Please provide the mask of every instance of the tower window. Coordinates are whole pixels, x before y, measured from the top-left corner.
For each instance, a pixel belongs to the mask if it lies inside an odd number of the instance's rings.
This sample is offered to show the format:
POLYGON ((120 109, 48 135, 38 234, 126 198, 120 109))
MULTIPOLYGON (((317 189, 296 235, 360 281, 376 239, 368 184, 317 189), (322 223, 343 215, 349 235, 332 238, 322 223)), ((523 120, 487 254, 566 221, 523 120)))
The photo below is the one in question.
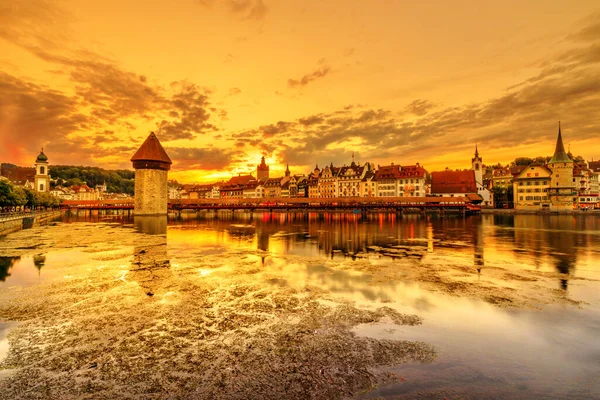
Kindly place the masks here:
POLYGON ((40 184, 39 187, 39 191, 44 191, 44 184, 40 184))
POLYGON ((45 168, 46 167, 42 166, 40 168, 40 174, 45 174, 45 168))

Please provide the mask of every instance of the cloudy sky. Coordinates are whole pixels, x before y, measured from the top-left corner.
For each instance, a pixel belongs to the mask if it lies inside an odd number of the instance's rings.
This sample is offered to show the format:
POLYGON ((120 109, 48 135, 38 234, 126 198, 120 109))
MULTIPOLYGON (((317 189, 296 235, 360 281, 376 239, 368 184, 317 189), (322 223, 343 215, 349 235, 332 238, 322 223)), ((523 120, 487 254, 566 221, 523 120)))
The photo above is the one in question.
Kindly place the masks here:
POLYGON ((574 154, 600 160, 600 7, 597 0, 466 1, 418 0, 144 0, 13 0, 0 2, 0 161, 30 166, 42 146, 52 164, 94 165, 109 168, 131 168, 129 159, 150 131, 155 131, 174 162, 170 176, 185 182, 210 181, 253 170, 264 153, 275 175, 282 172, 288 162, 293 173, 305 173, 318 165, 350 163, 354 152, 357 162, 412 164, 419 162, 429 170, 469 167, 476 142, 485 163, 505 163, 519 156, 552 155, 560 119, 564 140, 574 154))

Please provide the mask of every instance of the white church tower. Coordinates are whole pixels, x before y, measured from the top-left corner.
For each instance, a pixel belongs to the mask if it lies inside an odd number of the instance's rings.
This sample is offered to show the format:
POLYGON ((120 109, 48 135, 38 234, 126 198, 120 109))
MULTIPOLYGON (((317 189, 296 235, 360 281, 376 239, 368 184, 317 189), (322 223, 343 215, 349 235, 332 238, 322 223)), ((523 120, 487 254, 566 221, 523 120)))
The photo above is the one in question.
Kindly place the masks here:
POLYGON ((483 186, 483 165, 482 158, 479 156, 477 143, 474 156, 472 159, 472 170, 474 171, 478 194, 483 198, 483 205, 491 205, 491 194, 489 190, 483 186))
POLYGON ((44 153, 42 148, 40 154, 37 156, 35 164, 36 173, 35 178, 35 186, 34 190, 37 192, 49 192, 50 188, 50 178, 48 168, 48 158, 44 153))

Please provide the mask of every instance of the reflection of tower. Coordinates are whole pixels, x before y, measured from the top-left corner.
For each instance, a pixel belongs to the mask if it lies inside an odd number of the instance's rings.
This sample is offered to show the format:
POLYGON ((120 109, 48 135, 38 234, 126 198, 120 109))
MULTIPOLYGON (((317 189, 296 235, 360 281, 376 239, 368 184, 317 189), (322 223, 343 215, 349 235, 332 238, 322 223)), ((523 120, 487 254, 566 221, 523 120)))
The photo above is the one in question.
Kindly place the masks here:
POLYGON ((257 180, 260 181, 267 180, 269 177, 269 167, 265 162, 265 158, 263 155, 261 159, 261 165, 260 163, 257 167, 257 180))
POLYGON ((475 228, 474 247, 474 266, 479 274, 484 266, 484 245, 483 226, 480 220, 475 228))
POLYGON ((38 156, 37 156, 35 164, 36 174, 34 179, 35 181, 35 191, 40 192, 49 192, 49 181, 48 164, 48 160, 47 156, 43 152, 43 148, 38 156))
POLYGON ((148 296, 153 296, 156 294, 164 294, 170 282, 171 272, 170 267, 170 263, 167 252, 167 216, 134 216, 134 224, 137 231, 142 234, 151 235, 151 238, 140 238, 143 243, 134 247, 134 258, 130 273, 131 278, 138 282, 148 296))
POLYGON ((568 290, 568 280, 569 276, 573 270, 576 262, 577 236, 577 226, 569 216, 554 216, 549 219, 548 234, 551 254, 555 261, 555 267, 558 273, 563 275, 559 278, 561 290, 568 290))
MULTIPOLYGON (((264 252, 268 252, 269 250, 269 233, 268 229, 265 229, 265 227, 260 227, 262 228, 257 227, 256 232, 257 245, 257 249, 262 251, 264 252)), ((262 262, 264 265, 264 263, 266 256, 264 254, 260 257, 262 257, 262 262)))
POLYGON ((41 273, 41 268, 44 266, 46 258, 45 256, 40 254, 41 255, 37 255, 33 256, 33 259, 34 265, 38 270, 38 275, 42 274, 41 273))

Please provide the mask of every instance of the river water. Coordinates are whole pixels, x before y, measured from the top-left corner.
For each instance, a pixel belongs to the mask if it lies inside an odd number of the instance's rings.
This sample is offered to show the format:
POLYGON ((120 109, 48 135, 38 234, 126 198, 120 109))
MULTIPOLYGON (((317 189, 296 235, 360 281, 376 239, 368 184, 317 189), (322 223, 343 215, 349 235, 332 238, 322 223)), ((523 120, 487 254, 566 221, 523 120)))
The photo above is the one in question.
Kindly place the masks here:
MULTIPOLYGON (((81 235, 91 235, 99 225, 116 231, 135 227, 138 232, 166 234, 156 258, 174 273, 192 261, 221 255, 229 261, 218 268, 236 270, 236 258, 254 257, 262 286, 306 290, 318 287, 332 299, 370 310, 383 306, 421 317, 424 323, 413 326, 394 324, 390 319, 353 325, 353 335, 381 340, 402 340, 426 342, 434 347, 437 355, 432 362, 399 364, 385 369, 394 379, 353 397, 359 398, 512 399, 600 399, 600 217, 596 215, 485 215, 468 217, 429 217, 416 215, 329 213, 226 214, 191 215, 170 219, 168 224, 133 221, 117 217, 95 216, 83 218, 63 217, 60 226, 80 227, 81 235)), ((140 251, 128 243, 115 246, 87 239, 87 247, 61 246, 50 225, 38 231, 47 245, 40 250, 30 244, 10 253, 6 248, 0 251, 0 291, 55 286, 80 277, 93 281, 96 271, 113 267, 115 276, 129 267, 118 262, 138 256, 140 251)), ((8 356, 11 330, 18 324, 0 318, 0 360, 8 356)), ((175 296, 164 279, 159 286, 139 284, 149 296, 175 296)), ((198 277, 216 273, 211 267, 196 267, 198 277)))

